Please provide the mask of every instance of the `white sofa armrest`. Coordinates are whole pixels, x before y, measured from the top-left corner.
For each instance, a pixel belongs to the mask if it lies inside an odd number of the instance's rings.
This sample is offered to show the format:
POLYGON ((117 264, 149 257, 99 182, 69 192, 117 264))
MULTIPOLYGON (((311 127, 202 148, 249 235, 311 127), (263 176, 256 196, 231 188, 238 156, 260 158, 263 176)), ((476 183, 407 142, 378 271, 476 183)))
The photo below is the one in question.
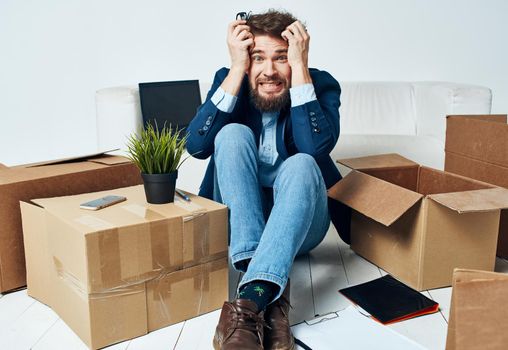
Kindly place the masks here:
POLYGON ((143 124, 140 105, 139 90, 137 86, 121 86, 101 89, 97 91, 95 96, 96 104, 96 116, 97 134, 98 150, 107 150, 119 148, 123 151, 126 151, 127 137, 134 132, 138 133, 141 129, 143 124))

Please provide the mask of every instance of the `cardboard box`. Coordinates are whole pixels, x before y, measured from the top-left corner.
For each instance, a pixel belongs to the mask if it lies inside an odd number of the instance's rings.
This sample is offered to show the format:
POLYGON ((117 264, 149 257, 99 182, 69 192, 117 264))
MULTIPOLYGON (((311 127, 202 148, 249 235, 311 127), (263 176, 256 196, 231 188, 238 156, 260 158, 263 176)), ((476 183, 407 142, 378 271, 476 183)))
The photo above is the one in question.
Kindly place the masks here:
POLYGON ((425 167, 395 154, 383 155, 343 160, 339 161, 353 170, 329 190, 329 196, 344 203, 353 209, 351 224, 351 249, 418 291, 451 285, 453 269, 457 267, 487 270, 492 271, 495 263, 495 250, 499 225, 500 208, 508 208, 508 190, 457 175, 425 167))
POLYGON ((228 269, 227 254, 228 232, 228 210, 224 205, 190 194, 191 203, 175 198, 175 203, 160 205, 147 204, 142 185, 106 191, 65 197, 33 200, 29 203, 21 202, 27 269, 28 294, 53 308, 90 348, 99 348, 145 334, 153 330, 220 308, 228 296, 228 269), (79 204, 109 194, 125 196, 128 200, 95 212, 79 209, 79 204))
POLYGON ((463 350, 484 349, 506 349, 508 342, 508 333, 505 326, 508 313, 508 274, 472 270, 456 269, 453 275, 453 284, 451 306, 447 337, 446 350, 452 350, 459 349, 463 350))
POLYGON ((139 170, 127 159, 122 157, 106 155, 101 153, 73 159, 59 160, 49 162, 11 167, 0 168, 0 292, 11 290, 26 285, 26 279, 21 218, 19 207, 19 201, 27 201, 33 198, 39 198, 84 193, 134 185, 142 183, 139 170))
MULTIPOLYGON (((445 170, 502 187, 508 188, 508 132, 507 115, 473 115, 469 116, 448 116, 445 149, 445 170)), ((497 255, 508 258, 508 210, 502 210, 501 215, 501 220, 498 240, 497 255)))

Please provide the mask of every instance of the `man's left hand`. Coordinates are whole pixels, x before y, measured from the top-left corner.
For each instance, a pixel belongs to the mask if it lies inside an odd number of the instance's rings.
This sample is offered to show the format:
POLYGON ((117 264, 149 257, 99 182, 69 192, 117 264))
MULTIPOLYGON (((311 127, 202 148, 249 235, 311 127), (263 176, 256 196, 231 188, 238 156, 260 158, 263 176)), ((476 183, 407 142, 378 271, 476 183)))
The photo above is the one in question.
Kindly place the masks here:
POLYGON ((288 43, 288 62, 291 67, 296 67, 300 66, 303 68, 308 68, 308 59, 309 45, 310 37, 302 23, 300 21, 296 21, 289 25, 281 34, 282 38, 284 38, 288 43))

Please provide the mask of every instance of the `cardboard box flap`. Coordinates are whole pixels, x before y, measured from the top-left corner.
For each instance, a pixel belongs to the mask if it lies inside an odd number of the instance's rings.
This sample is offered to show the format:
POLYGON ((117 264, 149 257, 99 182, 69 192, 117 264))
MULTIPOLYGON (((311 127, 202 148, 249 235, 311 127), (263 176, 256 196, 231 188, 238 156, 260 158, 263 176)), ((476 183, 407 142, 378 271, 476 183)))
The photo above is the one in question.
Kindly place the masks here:
POLYGON ((396 168, 418 167, 419 164, 401 156, 401 155, 393 153, 389 154, 385 154, 370 156, 337 160, 337 162, 346 166, 352 169, 359 170, 377 169, 396 168))
POLYGON ((109 152, 117 151, 119 149, 110 149, 112 150, 108 150, 90 154, 82 155, 78 156, 46 161, 22 165, 22 167, 28 168, 41 166, 58 164, 70 162, 74 162, 82 160, 86 160, 95 157, 99 156, 104 155, 109 152))
POLYGON ((51 198, 38 198, 29 200, 28 202, 37 206, 41 208, 47 209, 47 208, 54 199, 59 197, 53 197, 51 198))
POLYGON ((130 162, 128 158, 120 156, 106 155, 102 156, 104 157, 95 157, 88 160, 91 162, 107 165, 111 165, 122 164, 130 162))
POLYGON ((386 226, 390 225, 394 222, 423 197, 423 195, 406 189, 363 173, 354 170, 328 190, 328 196, 337 200, 345 204, 359 212, 386 226))
POLYGON ((0 164, 0 170, 4 169, 8 169, 8 167, 1 163, 0 164))
POLYGON ((491 188, 489 189, 485 189, 469 191, 434 194, 427 196, 431 199, 442 205, 447 207, 460 213, 488 211, 508 208, 508 190, 503 188, 491 188))

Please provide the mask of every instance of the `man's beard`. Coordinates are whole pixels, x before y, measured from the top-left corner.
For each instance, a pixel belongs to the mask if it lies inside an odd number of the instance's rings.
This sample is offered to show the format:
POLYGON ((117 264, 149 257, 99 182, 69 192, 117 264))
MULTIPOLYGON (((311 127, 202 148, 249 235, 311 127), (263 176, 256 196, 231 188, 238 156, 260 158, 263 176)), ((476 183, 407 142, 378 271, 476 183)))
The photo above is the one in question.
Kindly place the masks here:
POLYGON ((289 89, 285 88, 282 94, 275 96, 271 96, 267 98, 260 95, 257 89, 253 88, 249 83, 250 91, 250 97, 253 104, 260 112, 277 112, 281 111, 284 107, 290 103, 290 98, 289 89))

